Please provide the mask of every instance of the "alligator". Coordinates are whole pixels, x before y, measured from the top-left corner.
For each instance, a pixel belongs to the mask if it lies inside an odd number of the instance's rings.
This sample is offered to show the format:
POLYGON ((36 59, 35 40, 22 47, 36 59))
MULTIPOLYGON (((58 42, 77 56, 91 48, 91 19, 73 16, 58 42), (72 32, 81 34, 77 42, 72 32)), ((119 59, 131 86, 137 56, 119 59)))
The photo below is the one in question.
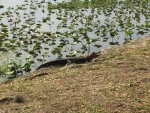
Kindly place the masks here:
POLYGON ((80 64, 88 62, 97 57, 98 57, 98 54, 97 54, 94 52, 90 54, 85 57, 79 56, 81 57, 74 57, 62 59, 59 59, 45 63, 39 66, 36 70, 40 70, 39 69, 48 67, 53 66, 63 66, 68 65, 73 63, 78 64, 80 64))

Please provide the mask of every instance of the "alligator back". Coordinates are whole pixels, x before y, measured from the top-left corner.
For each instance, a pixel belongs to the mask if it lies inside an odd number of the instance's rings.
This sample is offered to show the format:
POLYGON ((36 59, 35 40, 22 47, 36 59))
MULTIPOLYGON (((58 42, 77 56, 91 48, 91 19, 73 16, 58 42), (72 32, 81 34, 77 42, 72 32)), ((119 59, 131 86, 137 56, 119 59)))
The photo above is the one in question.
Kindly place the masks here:
POLYGON ((98 56, 97 55, 96 53, 91 53, 91 54, 85 57, 75 57, 71 58, 59 59, 52 61, 46 63, 41 65, 37 68, 37 70, 41 68, 45 68, 51 66, 66 66, 64 65, 74 63, 78 64, 85 63, 90 61, 94 58, 98 56))

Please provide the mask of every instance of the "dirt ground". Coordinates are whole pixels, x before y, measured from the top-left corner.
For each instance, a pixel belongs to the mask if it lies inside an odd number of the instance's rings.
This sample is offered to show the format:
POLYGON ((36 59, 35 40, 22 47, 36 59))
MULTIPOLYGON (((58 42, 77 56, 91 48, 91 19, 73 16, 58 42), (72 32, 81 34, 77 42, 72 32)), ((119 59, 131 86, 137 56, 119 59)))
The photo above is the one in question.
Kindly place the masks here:
POLYGON ((148 36, 131 42, 125 45, 118 46, 103 50, 101 52, 97 53, 99 56, 88 63, 82 64, 72 64, 67 66, 61 67, 51 67, 39 70, 29 74, 27 76, 21 77, 12 81, 5 82, 0 84, 0 113, 150 113, 150 36, 148 36))

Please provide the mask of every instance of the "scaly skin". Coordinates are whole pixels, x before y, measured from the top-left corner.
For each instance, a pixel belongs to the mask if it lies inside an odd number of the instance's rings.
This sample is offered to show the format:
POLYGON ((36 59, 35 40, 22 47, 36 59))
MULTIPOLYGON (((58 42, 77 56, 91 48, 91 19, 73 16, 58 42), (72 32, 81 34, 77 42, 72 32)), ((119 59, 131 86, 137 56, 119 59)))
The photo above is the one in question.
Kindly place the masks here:
POLYGON ((90 61, 94 58, 98 56, 97 54, 93 52, 92 54, 91 52, 91 54, 84 57, 77 57, 62 59, 60 59, 48 62, 39 66, 37 69, 37 70, 41 68, 45 68, 51 66, 66 66, 64 65, 74 63, 78 64, 85 63, 90 61))

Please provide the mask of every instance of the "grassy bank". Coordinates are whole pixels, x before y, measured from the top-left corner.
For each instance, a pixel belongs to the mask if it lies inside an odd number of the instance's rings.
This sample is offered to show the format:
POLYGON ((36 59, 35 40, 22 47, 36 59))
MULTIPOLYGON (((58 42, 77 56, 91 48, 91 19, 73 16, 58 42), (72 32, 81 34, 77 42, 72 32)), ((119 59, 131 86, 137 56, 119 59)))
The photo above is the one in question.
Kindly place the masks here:
POLYGON ((16 79, 14 81, 2 83, 0 85, 0 112, 13 113, 53 113, 51 112, 59 113, 57 112, 64 113, 68 112, 81 113, 139 113, 150 113, 150 37, 146 37, 134 41, 127 44, 123 46, 116 47, 104 50, 96 54, 99 54, 99 56, 89 63, 79 65, 75 64, 59 68, 60 67, 53 67, 45 69, 41 69, 24 77, 16 79))

